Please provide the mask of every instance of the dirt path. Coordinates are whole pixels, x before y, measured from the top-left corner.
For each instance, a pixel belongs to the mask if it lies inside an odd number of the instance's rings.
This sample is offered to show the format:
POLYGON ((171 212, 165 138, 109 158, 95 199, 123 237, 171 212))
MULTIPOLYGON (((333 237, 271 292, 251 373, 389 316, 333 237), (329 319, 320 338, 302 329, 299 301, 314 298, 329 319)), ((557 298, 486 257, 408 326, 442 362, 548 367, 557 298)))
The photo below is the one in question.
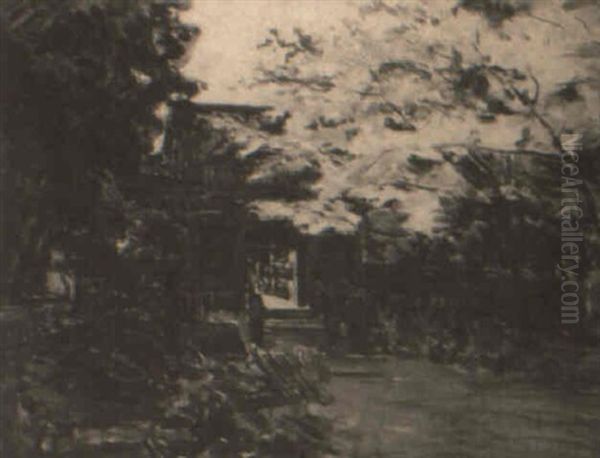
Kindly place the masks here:
MULTIPOLYGON (((328 407, 314 406, 315 410, 333 418, 335 426, 335 443, 344 458, 391 457, 426 458, 600 458, 600 391, 579 391, 565 387, 558 389, 527 383, 510 381, 490 375, 470 376, 450 367, 415 359, 346 355, 329 359, 333 375, 329 388, 336 401, 328 407)), ((282 349, 290 349, 297 345, 318 346, 325 344, 325 336, 317 321, 304 318, 283 318, 267 321, 267 334, 271 346, 282 349)))
POLYGON ((573 392, 507 381, 489 376, 477 382, 451 368, 419 360, 409 360, 348 358, 331 361, 335 375, 329 387, 337 401, 323 411, 336 420, 337 441, 347 457, 388 457, 433 458, 437 457, 476 458, 482 457, 595 458, 600 457, 600 438, 596 435, 600 428, 600 397, 598 392, 573 392))

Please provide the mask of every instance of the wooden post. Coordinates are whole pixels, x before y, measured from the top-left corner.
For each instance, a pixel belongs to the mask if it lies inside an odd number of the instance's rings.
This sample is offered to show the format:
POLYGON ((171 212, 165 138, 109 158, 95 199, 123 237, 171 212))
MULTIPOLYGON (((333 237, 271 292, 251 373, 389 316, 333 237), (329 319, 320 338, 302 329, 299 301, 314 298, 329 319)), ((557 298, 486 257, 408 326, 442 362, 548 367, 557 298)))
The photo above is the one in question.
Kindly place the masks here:
POLYGON ((294 249, 292 249, 289 254, 289 259, 292 265, 292 295, 291 293, 293 303, 297 306, 299 306, 299 298, 298 289, 299 281, 298 262, 297 251, 294 249))

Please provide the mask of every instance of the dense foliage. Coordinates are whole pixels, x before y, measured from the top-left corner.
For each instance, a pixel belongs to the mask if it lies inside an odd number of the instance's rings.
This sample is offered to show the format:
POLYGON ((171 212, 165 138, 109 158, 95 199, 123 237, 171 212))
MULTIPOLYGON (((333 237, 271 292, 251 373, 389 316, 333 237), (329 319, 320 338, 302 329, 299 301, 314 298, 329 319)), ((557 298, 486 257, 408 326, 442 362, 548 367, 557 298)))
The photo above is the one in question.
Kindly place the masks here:
POLYGON ((39 286, 49 247, 62 245, 74 233, 91 237, 107 237, 106 231, 118 233, 123 224, 118 215, 112 215, 116 220, 102 221, 101 206, 106 199, 105 184, 112 176, 124 178, 136 173, 142 156, 151 152, 153 138, 160 132, 161 123, 155 112, 159 105, 174 96, 190 96, 196 92, 196 84, 183 79, 173 64, 184 56, 186 46, 198 32, 195 28, 178 22, 175 10, 182 7, 182 3, 86 1, 56 2, 7 2, 2 3, 2 126, 2 166, 3 226, 2 230, 3 292, 15 299, 39 286))

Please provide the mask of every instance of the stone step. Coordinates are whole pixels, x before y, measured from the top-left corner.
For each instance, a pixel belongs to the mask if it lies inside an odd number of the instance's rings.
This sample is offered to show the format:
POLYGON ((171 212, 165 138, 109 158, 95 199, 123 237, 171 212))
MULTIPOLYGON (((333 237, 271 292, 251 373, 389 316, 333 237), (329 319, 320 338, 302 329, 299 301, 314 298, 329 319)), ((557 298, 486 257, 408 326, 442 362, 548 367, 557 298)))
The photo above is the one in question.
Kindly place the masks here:
POLYGON ((313 317, 313 313, 311 309, 307 308, 291 307, 289 308, 268 308, 266 313, 267 319, 271 318, 284 319, 308 319, 313 317))
POLYGON ((297 329, 313 329, 311 328, 323 329, 323 325, 320 320, 312 318, 270 318, 265 321, 265 328, 297 329))
POLYGON ((320 320, 316 318, 274 318, 265 320, 265 341, 268 348, 275 348, 279 350, 291 350, 298 345, 319 348, 324 347, 327 341, 326 332, 320 320))

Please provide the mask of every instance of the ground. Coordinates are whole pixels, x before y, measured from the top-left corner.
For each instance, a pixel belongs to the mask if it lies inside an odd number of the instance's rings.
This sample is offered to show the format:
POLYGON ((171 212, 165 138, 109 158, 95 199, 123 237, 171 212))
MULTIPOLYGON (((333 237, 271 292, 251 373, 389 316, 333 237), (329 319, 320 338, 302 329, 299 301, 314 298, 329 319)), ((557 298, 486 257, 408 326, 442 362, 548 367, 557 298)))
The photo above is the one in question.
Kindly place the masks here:
MULTIPOLYGON (((598 388, 526 382, 511 376, 497 376, 484 372, 469 372, 419 359, 345 354, 337 354, 328 358, 332 373, 329 389, 335 400, 329 407, 313 406, 314 410, 323 413, 334 420, 335 428, 334 442, 343 457, 470 458, 488 457, 493 458, 597 458, 600 445, 596 432, 600 429, 600 392, 598 388)), ((279 349, 289 349, 299 345, 324 348, 325 339, 324 332, 316 319, 293 315, 293 307, 278 301, 266 300, 267 307, 274 302, 280 318, 267 320, 267 345, 279 349), (288 310, 288 318, 281 317, 284 310, 288 310)))

